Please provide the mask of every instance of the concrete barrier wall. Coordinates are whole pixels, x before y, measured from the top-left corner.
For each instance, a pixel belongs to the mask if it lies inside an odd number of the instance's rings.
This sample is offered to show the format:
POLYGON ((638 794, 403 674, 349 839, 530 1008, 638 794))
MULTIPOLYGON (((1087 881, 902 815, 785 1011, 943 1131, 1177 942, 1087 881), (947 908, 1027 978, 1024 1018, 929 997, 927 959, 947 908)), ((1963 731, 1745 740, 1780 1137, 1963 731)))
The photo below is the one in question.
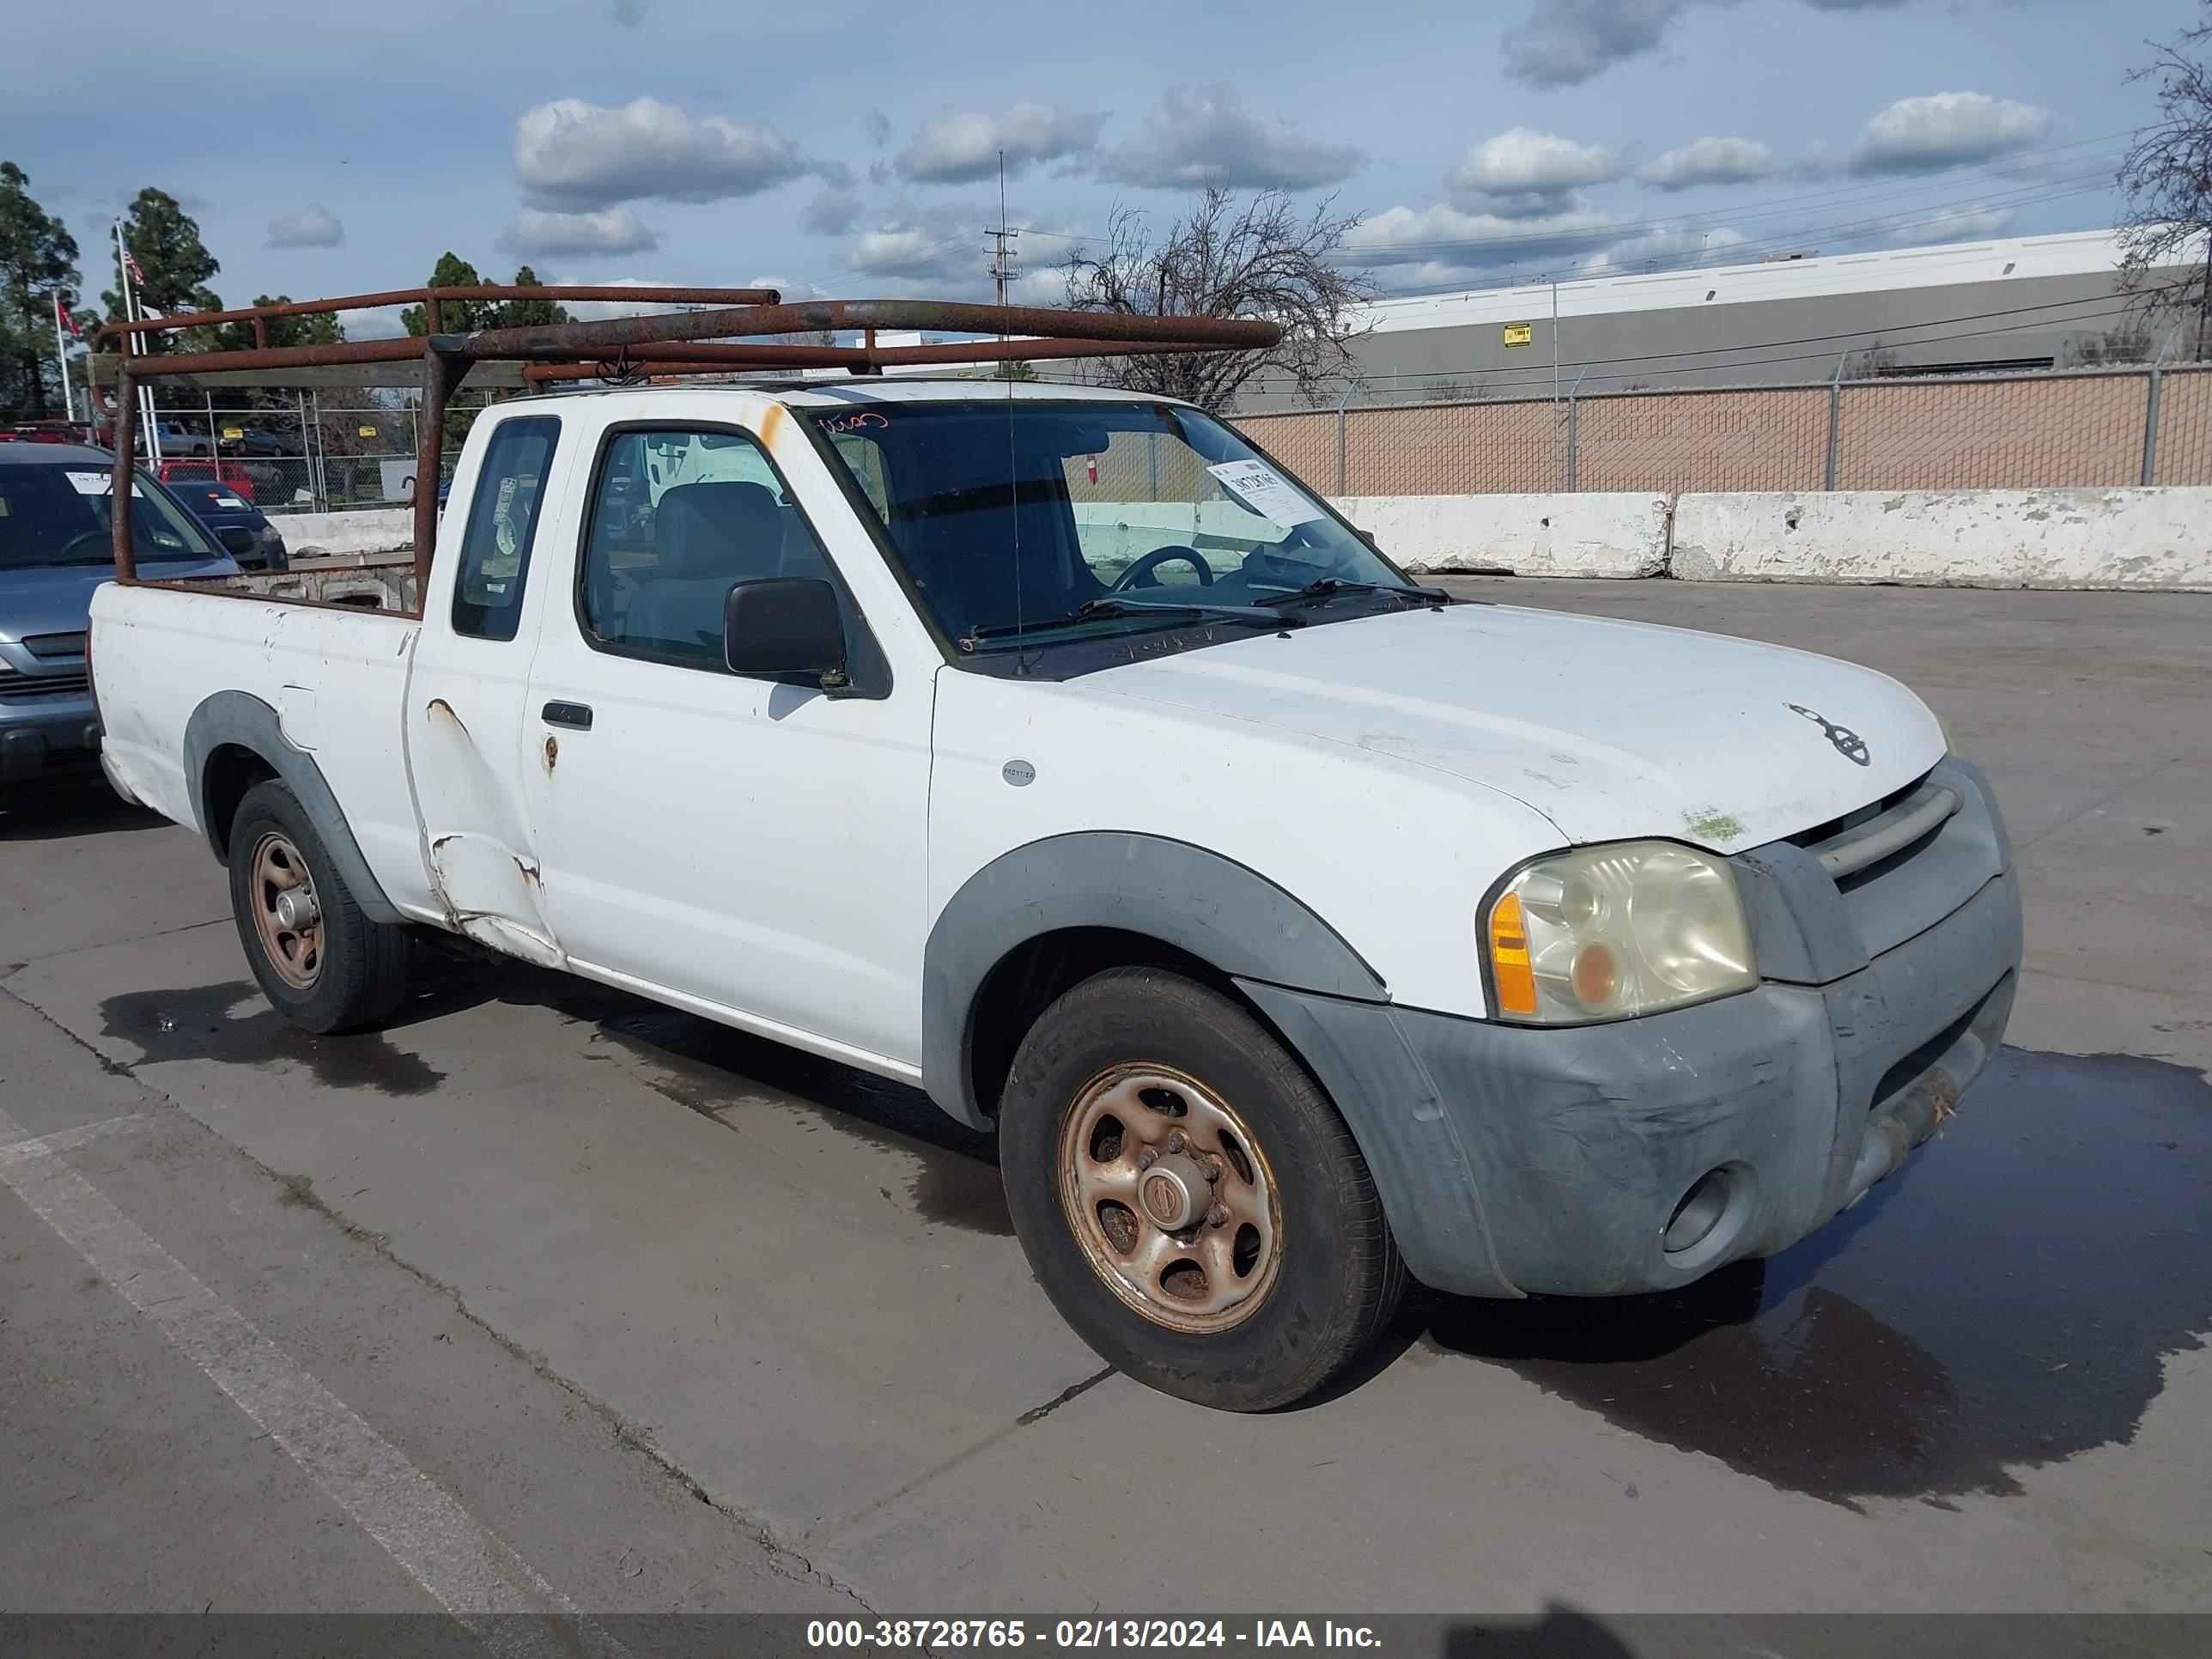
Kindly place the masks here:
POLYGON ((1341 498, 1333 503, 1399 564, 1411 571, 1501 570, 1521 575, 1632 578, 1660 574, 1667 561, 1667 504, 1663 495, 1591 492, 1571 494, 1516 494, 1341 498))
MULTIPOLYGON (((2002 587, 2212 590, 2212 488, 1897 492, 1698 493, 1668 498, 1632 492, 1340 498, 1334 505, 1412 571, 1495 570, 1525 575, 1892 584, 2002 587)), ((1084 503, 1078 511, 1087 526, 1117 528, 1129 558, 1172 538, 1208 551, 1267 538, 1272 528, 1227 502, 1198 504, 1084 503)), ((276 520, 295 558, 387 552, 411 544, 412 510, 403 508, 283 515, 276 520)))
POLYGON ((270 520, 283 538, 289 553, 294 559, 328 554, 378 553, 411 547, 413 538, 413 513, 410 507, 274 514, 270 520))
POLYGON ((2001 587, 2212 589, 2212 488, 1889 492, 1694 494, 1677 498, 1668 573, 1682 580, 1761 580, 2001 587))

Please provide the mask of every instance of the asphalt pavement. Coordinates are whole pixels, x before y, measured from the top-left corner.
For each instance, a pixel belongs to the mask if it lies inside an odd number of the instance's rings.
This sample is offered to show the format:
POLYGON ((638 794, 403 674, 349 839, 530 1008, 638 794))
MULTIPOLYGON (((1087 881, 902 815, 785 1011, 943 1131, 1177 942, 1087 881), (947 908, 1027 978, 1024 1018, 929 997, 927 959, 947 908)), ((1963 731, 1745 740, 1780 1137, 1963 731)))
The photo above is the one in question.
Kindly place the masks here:
POLYGON ((1240 1419, 1165 1400, 1104 1370, 1045 1304, 1012 1236, 989 1149, 912 1091, 585 983, 516 966, 454 964, 433 975, 386 1033, 313 1040, 285 1028, 253 989, 205 842, 86 788, 0 799, 0 1609, 912 1613, 1269 1611, 1478 1613, 2212 1611, 2212 597, 1462 580, 1463 594, 1741 633, 1865 661, 1914 685, 1995 781, 2017 845, 2028 914, 2027 967, 2008 1046, 1932 1146, 1845 1218, 1788 1253, 1667 1297, 1492 1304, 1422 1297, 1353 1385, 1299 1411, 1240 1419))

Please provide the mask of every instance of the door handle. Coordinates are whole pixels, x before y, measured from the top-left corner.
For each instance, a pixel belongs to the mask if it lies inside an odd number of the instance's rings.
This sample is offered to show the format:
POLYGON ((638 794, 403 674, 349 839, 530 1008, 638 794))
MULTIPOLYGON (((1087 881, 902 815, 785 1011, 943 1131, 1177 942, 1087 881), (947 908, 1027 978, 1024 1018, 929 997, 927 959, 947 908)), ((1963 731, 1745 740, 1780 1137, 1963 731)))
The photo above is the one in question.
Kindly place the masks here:
POLYGON ((593 714, 590 706, 574 702, 554 701, 546 702, 542 708, 542 718, 547 724, 588 731, 592 726, 593 714))

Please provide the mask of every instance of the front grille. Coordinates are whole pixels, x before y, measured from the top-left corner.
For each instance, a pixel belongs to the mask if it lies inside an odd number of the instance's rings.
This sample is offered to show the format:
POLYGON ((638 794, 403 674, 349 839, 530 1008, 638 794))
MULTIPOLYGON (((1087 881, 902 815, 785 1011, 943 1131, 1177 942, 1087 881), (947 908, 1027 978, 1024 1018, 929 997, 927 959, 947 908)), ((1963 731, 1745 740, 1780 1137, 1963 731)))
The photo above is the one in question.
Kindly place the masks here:
POLYGON ((81 658, 85 653, 88 636, 84 631, 57 633, 26 636, 21 643, 33 657, 42 660, 81 658))
POLYGON ((89 691, 89 675, 81 670, 72 672, 37 675, 15 673, 0 678, 0 701, 11 703, 52 697, 83 696, 89 691))
POLYGON ((1808 853, 1831 880, 1869 956, 1878 956, 1943 919, 1970 898, 2006 866, 2002 832, 1978 783, 1967 769, 1945 763, 1919 780, 1851 814, 1790 840, 1808 853))

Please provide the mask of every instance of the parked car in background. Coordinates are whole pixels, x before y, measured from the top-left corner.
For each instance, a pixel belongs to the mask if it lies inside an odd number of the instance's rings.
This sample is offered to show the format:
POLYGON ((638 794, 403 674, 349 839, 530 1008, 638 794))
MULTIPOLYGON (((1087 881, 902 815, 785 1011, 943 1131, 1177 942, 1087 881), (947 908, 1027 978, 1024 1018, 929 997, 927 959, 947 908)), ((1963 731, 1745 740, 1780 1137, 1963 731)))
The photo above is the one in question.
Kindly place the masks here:
POLYGON ((167 466, 162 470, 172 490, 243 568, 276 573, 289 569, 289 552, 280 533, 252 499, 222 483, 200 477, 168 480, 167 466))
POLYGON ((60 419, 49 419, 17 423, 0 428, 0 441, 18 441, 55 444, 93 444, 95 441, 94 430, 89 423, 60 419))
POLYGON ((225 437, 219 441, 219 453, 228 455, 259 458, 278 458, 295 453, 297 446, 274 434, 255 428, 246 428, 234 439, 225 437))
POLYGON ((162 456, 209 456, 214 453, 215 440, 205 426, 196 428, 171 419, 158 419, 154 422, 162 456))
POLYGON ((252 504, 257 499, 258 482, 250 469, 239 462, 225 459, 165 460, 159 468, 159 478, 161 483, 181 486, 216 483, 252 504))
MULTIPOLYGON (((113 574, 109 515, 112 455, 94 447, 19 444, 0 447, 0 787, 94 764, 100 744, 99 715, 90 691, 86 644, 91 595, 113 574)), ((134 543, 142 568, 156 578, 237 574, 238 567, 173 495, 143 476, 134 482, 134 543)))

